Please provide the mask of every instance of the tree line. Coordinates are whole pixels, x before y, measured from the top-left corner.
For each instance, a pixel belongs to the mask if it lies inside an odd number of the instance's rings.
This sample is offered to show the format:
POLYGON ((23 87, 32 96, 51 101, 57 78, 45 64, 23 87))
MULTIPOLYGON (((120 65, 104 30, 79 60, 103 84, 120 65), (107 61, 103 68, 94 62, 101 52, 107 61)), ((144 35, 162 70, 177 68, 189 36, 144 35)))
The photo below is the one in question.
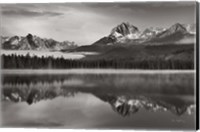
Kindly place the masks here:
POLYGON ((61 69, 82 68, 104 68, 125 69, 194 69, 194 64, 193 60, 165 60, 161 59, 141 60, 137 60, 137 61, 125 59, 121 60, 122 59, 102 59, 92 60, 76 59, 78 60, 71 59, 59 58, 55 58, 51 56, 47 57, 42 56, 42 57, 26 55, 27 56, 19 55, 15 55, 11 54, 13 55, 2 55, 2 68, 7 69, 61 69))

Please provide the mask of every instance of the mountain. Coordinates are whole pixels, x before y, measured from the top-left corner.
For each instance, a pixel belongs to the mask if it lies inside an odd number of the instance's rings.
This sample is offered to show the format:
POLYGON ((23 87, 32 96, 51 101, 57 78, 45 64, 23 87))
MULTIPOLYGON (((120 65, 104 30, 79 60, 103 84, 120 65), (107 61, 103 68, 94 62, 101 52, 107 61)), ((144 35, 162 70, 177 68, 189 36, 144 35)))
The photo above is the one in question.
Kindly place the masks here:
POLYGON ((136 27, 132 25, 127 22, 126 23, 124 22, 122 23, 116 27, 112 29, 111 34, 109 36, 115 40, 117 41, 115 42, 126 42, 127 39, 135 39, 139 38, 140 33, 137 27, 136 27))
POLYGON ((194 30, 192 30, 192 27, 188 25, 184 25, 182 24, 176 23, 166 30, 158 34, 154 37, 151 39, 147 41, 146 42, 146 43, 157 44, 167 44, 171 43, 176 44, 186 44, 195 43, 196 40, 195 39, 196 36, 195 35, 194 30))
POLYGON ((19 36, 15 36, 8 38, 10 37, 1 37, 1 40, 2 48, 8 50, 30 50, 47 51, 58 51, 63 50, 76 48, 77 47, 74 42, 65 41, 61 42, 56 41, 52 39, 41 38, 37 36, 30 34, 28 34, 28 35, 24 37, 19 36))
POLYGON ((130 40, 134 40, 138 38, 139 38, 140 34, 140 32, 137 27, 134 26, 127 22, 124 22, 120 24, 112 29, 110 35, 107 36, 102 38, 94 43, 92 44, 97 45, 110 45, 118 43, 126 43, 130 40))
POLYGON ((171 26, 171 27, 160 33, 154 36, 154 37, 147 41, 147 42, 156 43, 171 43, 179 40, 184 38, 184 35, 185 37, 188 33, 189 34, 184 26, 178 23, 175 24, 171 26))
POLYGON ((102 38, 94 43, 92 44, 97 45, 110 45, 123 44, 127 45, 144 44, 157 44, 167 44, 172 43, 176 44, 185 43, 195 43, 195 24, 183 24, 177 23, 168 28, 153 27, 145 29, 145 30, 141 32, 138 28, 134 26, 127 22, 124 22, 119 25, 115 27, 112 29, 110 34, 109 35, 102 38))
POLYGON ((100 39, 94 43, 92 44, 95 45, 107 45, 112 44, 116 41, 115 38, 110 37, 112 36, 105 37, 107 36, 104 37, 100 39))
POLYGON ((112 35, 116 34, 117 33, 122 36, 131 35, 135 34, 135 36, 138 32, 139 34, 139 32, 138 28, 132 25, 127 22, 124 22, 122 23, 116 27, 112 29, 111 34, 112 35))
POLYGON ((190 34, 196 34, 196 24, 182 24, 190 34))
POLYGON ((165 28, 161 28, 157 27, 153 28, 155 27, 150 27, 152 28, 148 28, 144 30, 140 36, 140 38, 144 39, 148 39, 151 38, 156 35, 166 30, 165 28))
POLYGON ((90 61, 103 60, 109 61, 113 60, 117 61, 121 64, 124 62, 128 63, 132 63, 148 61, 148 62, 152 61, 152 62, 156 61, 159 62, 154 65, 157 66, 162 63, 159 63, 164 61, 164 63, 168 61, 172 62, 181 62, 182 67, 186 61, 189 64, 194 64, 194 54, 195 34, 190 32, 192 31, 192 25, 185 25, 177 23, 173 25, 168 28, 152 27, 148 28, 141 32, 138 28, 128 23, 122 23, 112 29, 110 34, 100 39, 94 43, 90 45, 80 46, 70 51, 73 52, 95 52, 98 54, 86 56, 82 59, 86 61, 90 61))

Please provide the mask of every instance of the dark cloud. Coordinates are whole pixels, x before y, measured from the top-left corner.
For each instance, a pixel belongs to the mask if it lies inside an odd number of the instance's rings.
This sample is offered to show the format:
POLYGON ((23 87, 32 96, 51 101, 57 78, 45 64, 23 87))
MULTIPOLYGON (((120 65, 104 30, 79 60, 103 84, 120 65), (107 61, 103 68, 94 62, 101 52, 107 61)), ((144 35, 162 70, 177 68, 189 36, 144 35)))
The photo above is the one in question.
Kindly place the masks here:
POLYGON ((114 7, 123 8, 128 8, 132 9, 137 8, 157 8, 155 7, 161 8, 165 7, 169 8, 178 7, 183 7, 194 6, 196 4, 195 1, 185 1, 181 2, 116 2, 112 3, 114 2, 106 3, 83 3, 84 5, 95 8, 110 8, 114 7))
POLYGON ((48 16, 59 16, 64 14, 62 13, 57 12, 45 11, 36 11, 24 9, 16 8, 11 9, 7 8, 3 8, 2 11, 2 15, 10 16, 14 16, 17 17, 15 16, 33 17, 48 16))

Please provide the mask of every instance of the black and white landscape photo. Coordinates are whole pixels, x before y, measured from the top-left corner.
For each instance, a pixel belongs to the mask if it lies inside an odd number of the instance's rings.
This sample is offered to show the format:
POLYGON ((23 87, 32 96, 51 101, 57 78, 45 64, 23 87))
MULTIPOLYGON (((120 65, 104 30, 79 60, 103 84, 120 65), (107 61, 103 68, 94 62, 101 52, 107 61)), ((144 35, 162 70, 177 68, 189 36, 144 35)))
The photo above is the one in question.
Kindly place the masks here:
POLYGON ((1 55, 1 93, 0 126, 6 128, 54 128, 77 129, 114 129, 122 130, 127 129, 136 130, 140 129, 145 130, 196 130, 196 87, 195 83, 196 69, 196 3, 193 1, 177 2, 140 2, 80 3, 48 3, 0 4, 0 13, 1 21, 0 25, 1 55))

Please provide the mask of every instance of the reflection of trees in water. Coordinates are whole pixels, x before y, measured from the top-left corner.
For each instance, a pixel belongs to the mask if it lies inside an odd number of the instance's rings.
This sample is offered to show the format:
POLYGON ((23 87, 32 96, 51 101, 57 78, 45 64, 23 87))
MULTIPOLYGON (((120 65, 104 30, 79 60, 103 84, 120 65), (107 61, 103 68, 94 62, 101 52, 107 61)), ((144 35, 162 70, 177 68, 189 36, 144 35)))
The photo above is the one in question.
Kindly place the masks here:
POLYGON ((12 75, 6 74, 8 75, 3 75, 2 80, 3 84, 24 85, 35 85, 39 83, 46 84, 54 82, 62 83, 67 80, 67 81, 74 80, 80 80, 84 82, 85 83, 92 83, 102 88, 98 90, 100 91, 102 90, 106 91, 109 86, 109 90, 110 89, 120 93, 125 91, 130 92, 130 91, 136 93, 141 94, 145 92, 146 93, 151 93, 155 94, 156 93, 169 94, 178 95, 176 94, 185 95, 194 95, 194 75, 192 74, 138 74, 129 74, 131 75, 125 74, 79 74, 63 74, 59 75, 53 74, 36 75, 32 74, 28 75, 12 75))
POLYGON ((184 76, 176 75, 171 76, 169 75, 118 75, 100 74, 88 75, 76 75, 71 74, 67 75, 9 75, 3 76, 3 100, 10 100, 14 102, 26 102, 30 105, 34 103, 38 102, 42 100, 50 100, 55 98, 59 96, 68 97, 76 96, 74 95, 79 92, 84 93, 89 93, 101 99, 101 100, 110 104, 113 110, 123 116, 127 116, 136 113, 140 111, 140 109, 145 109, 149 111, 170 111, 177 115, 181 115, 186 112, 191 111, 194 103, 194 101, 187 101, 187 99, 176 97, 177 93, 181 96, 189 95, 190 96, 194 96, 193 81, 193 75, 184 76), (150 96, 150 95, 157 94, 161 96, 150 96), (144 95, 144 93, 148 93, 148 95, 144 95), (91 83, 96 85, 90 85, 91 83))
POLYGON ((138 95, 133 93, 129 91, 122 91, 114 90, 107 88, 108 89, 104 91, 91 87, 85 88, 76 87, 64 86, 64 81, 54 81, 50 83, 40 82, 36 83, 22 84, 4 84, 4 87, 2 92, 3 94, 3 100, 9 100, 15 102, 26 102, 30 105, 34 103, 38 102, 42 100, 50 100, 60 96, 66 97, 70 97, 75 96, 78 92, 85 93, 89 93, 95 96, 105 102, 108 102, 111 106, 114 111, 123 116, 129 116, 129 115, 137 113, 141 109, 145 109, 149 111, 170 111, 175 114, 178 115, 182 115, 187 112, 190 113, 194 109, 192 104, 194 103, 192 102, 187 102, 187 100, 172 96, 166 96, 162 95, 158 96, 142 95, 138 95))

